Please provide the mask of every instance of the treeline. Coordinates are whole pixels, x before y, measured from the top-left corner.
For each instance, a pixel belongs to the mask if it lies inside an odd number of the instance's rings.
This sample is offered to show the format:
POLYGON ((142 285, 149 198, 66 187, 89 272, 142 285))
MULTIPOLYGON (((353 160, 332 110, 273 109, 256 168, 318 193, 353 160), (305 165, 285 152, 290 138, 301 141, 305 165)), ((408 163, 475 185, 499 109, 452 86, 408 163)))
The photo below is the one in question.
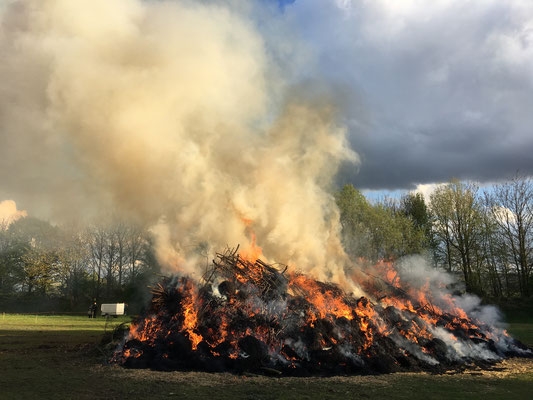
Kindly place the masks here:
POLYGON ((145 228, 120 221, 113 221, 106 224, 96 224, 87 228, 80 229, 54 226, 47 222, 31 217, 24 217, 10 224, 5 223, 0 228, 0 307, 1 311, 20 312, 55 311, 85 311, 95 297, 98 303, 107 302, 127 302, 131 312, 139 309, 146 300, 146 287, 153 279, 158 270, 153 249, 153 240, 150 234, 145 228))
MULTIPOLYGON (((399 200, 386 199, 370 203, 365 196, 351 185, 346 186, 335 195, 341 214, 344 246, 352 257, 375 261, 382 259, 394 259, 413 254, 425 254, 435 267, 451 272, 464 282, 467 291, 495 299, 516 297, 527 298, 533 294, 533 280, 531 276, 533 261, 533 186, 530 179, 518 177, 481 191, 475 184, 455 181, 440 186, 432 193, 428 203, 420 193, 406 195, 399 200)), ((87 228, 60 227, 32 217, 24 217, 10 224, 0 224, 0 311, 14 312, 61 311, 85 311, 94 297, 99 302, 127 302, 131 312, 136 312, 147 302, 148 288, 157 278, 159 267, 155 257, 153 238, 147 228, 118 220, 112 220, 104 224, 95 224, 87 228)))
POLYGON ((437 188, 431 195, 428 204, 420 193, 409 193, 398 201, 387 199, 372 204, 350 184, 346 186, 336 195, 341 214, 344 245, 350 255, 373 261, 380 259, 394 259, 411 254, 425 254, 437 267, 457 275, 464 283, 467 291, 481 296, 499 299, 515 297, 527 298, 533 294, 533 283, 531 277, 533 261, 533 185, 529 178, 517 176, 512 180, 481 190, 474 183, 465 183, 454 180, 437 188))

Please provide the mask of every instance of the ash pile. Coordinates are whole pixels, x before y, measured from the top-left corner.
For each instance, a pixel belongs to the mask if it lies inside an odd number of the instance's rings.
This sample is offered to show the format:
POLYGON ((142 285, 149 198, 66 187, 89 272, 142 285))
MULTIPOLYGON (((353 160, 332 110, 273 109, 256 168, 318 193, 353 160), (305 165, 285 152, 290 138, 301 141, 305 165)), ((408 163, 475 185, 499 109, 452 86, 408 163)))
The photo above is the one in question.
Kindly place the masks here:
POLYGON ((430 293, 405 287, 391 271, 392 266, 375 269, 381 276, 369 276, 364 285, 368 297, 355 297, 345 292, 337 285, 318 281, 302 274, 288 273, 285 266, 267 264, 260 260, 250 261, 239 255, 238 247, 218 254, 200 284, 186 277, 164 278, 152 291, 153 297, 148 311, 133 323, 123 346, 113 355, 113 361, 128 368, 149 368, 159 370, 196 370, 212 372, 227 371, 238 373, 253 373, 294 376, 389 373, 399 371, 422 371, 441 372, 464 369, 470 366, 488 367, 503 358, 512 356, 531 357, 531 351, 504 331, 487 325, 468 316, 448 298, 448 306, 436 305, 430 293))

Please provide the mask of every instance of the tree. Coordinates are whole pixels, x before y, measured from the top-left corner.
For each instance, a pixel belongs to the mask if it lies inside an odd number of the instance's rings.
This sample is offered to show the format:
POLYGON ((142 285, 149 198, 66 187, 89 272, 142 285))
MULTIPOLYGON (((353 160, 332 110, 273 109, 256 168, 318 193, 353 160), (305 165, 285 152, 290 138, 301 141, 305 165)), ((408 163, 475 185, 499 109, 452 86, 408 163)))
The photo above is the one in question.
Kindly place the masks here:
POLYGON ((107 224, 97 224, 84 229, 77 226, 54 226, 45 221, 26 216, 8 225, 0 225, 0 304, 7 308, 22 310, 26 307, 59 307, 74 310, 86 307, 88 299, 95 297, 99 299, 103 293, 110 299, 127 301, 131 305, 136 302, 138 308, 145 301, 147 286, 154 278, 159 268, 155 255, 153 238, 145 227, 133 225, 125 221, 113 219, 107 224))
POLYGON ((424 240, 422 231, 403 213, 394 201, 387 199, 372 205, 366 199, 360 192, 351 185, 346 185, 337 195, 337 203, 340 210, 343 235, 343 243, 349 254, 355 257, 362 257, 372 261, 380 259, 394 259, 409 254, 421 253, 424 249, 424 240))
POLYGON ((102 272, 104 263, 104 257, 106 242, 106 233, 104 227, 97 225, 88 228, 86 232, 86 243, 88 244, 89 256, 89 262, 92 268, 93 286, 93 293, 92 297, 96 298, 99 302, 101 291, 102 272))
POLYGON ((145 229, 137 225, 132 225, 129 229, 129 239, 127 245, 128 260, 130 267, 130 284, 135 285, 136 277, 139 272, 139 264, 142 264, 143 260, 147 251, 147 248, 151 246, 149 242, 148 235, 145 229))
POLYGON ((510 290, 508 270, 506 260, 506 250, 499 239, 498 227, 491 209, 490 203, 487 202, 487 198, 485 195, 481 216, 481 221, 482 225, 481 232, 481 248, 483 252, 483 262, 486 269, 488 279, 487 282, 494 298, 504 297, 504 288, 508 297, 510 294, 510 290), (502 282, 502 274, 503 272, 504 281, 502 282))
POLYGON ((414 223, 415 227, 423 232, 427 239, 429 246, 431 230, 431 221, 430 214, 423 195, 417 192, 418 193, 409 193, 401 199, 401 208, 406 216, 414 223))
POLYGON ((478 187, 471 183, 463 183, 453 179, 448 185, 439 187, 431 194, 430 208, 434 218, 433 229, 435 236, 439 242, 439 252, 443 257, 446 267, 451 272, 456 264, 462 273, 467 291, 474 291, 479 293, 482 289, 479 266, 477 258, 482 228, 480 204, 477 195, 478 187))
POLYGON ((59 268, 59 259, 57 253, 54 251, 44 249, 33 245, 22 257, 23 261, 24 281, 28 294, 32 294, 34 290, 43 295, 50 294, 50 290, 54 287, 59 268))
POLYGON ((8 222, 3 222, 0 226, 0 296, 4 297, 10 295, 15 292, 15 286, 23 280, 23 269, 22 256, 25 248, 19 243, 13 240, 13 237, 8 230, 8 222))
POLYGON ((60 261, 59 275, 61 296, 68 302, 71 309, 75 308, 76 304, 82 302, 86 302, 88 297, 92 297, 90 293, 86 293, 90 288, 90 277, 88 269, 90 249, 85 236, 77 229, 63 227, 63 232, 61 246, 58 253, 60 261))
POLYGON ((336 199, 340 212, 340 218, 342 229, 342 238, 344 247, 351 256, 371 258, 372 248, 371 239, 371 234, 368 221, 371 210, 371 206, 363 195, 352 185, 345 185, 340 192, 337 193, 336 199))
POLYGON ((516 267, 519 285, 519 291, 522 296, 528 296, 530 292, 531 261, 533 245, 533 188, 531 180, 517 175, 511 181, 496 185, 493 190, 493 193, 486 196, 495 220, 500 230, 501 235, 508 249, 512 262, 516 267))
POLYGON ((113 238, 116 243, 116 257, 118 277, 118 285, 119 291, 122 287, 123 281, 124 267, 127 262, 127 249, 131 231, 129 227, 122 221, 117 221, 113 230, 113 238))
POLYGON ((57 273, 59 267, 58 246, 61 241, 59 229, 47 222, 31 217, 26 217, 13 222, 9 227, 7 231, 13 246, 18 249, 17 251, 20 257, 17 261, 21 265, 22 273, 22 280, 20 283, 30 295, 34 289, 45 296, 54 285, 54 278, 57 273))

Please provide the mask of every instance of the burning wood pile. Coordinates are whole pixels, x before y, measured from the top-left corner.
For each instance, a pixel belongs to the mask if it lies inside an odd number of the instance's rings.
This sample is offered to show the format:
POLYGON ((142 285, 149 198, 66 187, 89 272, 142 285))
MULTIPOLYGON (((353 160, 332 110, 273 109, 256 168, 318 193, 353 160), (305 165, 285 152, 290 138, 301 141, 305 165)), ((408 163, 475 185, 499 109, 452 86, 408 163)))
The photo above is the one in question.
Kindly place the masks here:
POLYGON ((123 346, 113 357, 114 361, 126 367, 166 370, 190 370, 246 372, 300 376, 338 374, 360 374, 426 370, 438 372, 473 364, 484 366, 508 356, 531 356, 531 351, 502 331, 470 317, 456 305, 453 296, 433 296, 426 288, 414 289, 403 282, 390 264, 382 263, 374 267, 362 284, 368 296, 358 298, 345 292, 335 284, 321 282, 301 274, 287 272, 286 266, 266 264, 259 259, 251 260, 242 256, 236 248, 217 255, 200 285, 187 277, 164 278, 153 290, 153 298, 148 311, 133 324, 123 346))

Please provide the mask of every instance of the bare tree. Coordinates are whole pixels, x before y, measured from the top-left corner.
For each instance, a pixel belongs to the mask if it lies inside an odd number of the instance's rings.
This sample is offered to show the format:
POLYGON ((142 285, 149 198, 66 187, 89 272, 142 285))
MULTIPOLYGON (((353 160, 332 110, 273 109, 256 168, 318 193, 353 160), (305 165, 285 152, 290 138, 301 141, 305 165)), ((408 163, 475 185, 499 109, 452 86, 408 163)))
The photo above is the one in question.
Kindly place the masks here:
POLYGON ((101 290, 102 270, 103 272, 104 257, 106 249, 106 232, 103 226, 98 225, 94 225, 87 230, 87 242, 89 246, 90 258, 90 263, 92 267, 94 297, 98 299, 100 298, 101 290))
POLYGON ((117 258, 118 260, 118 246, 116 238, 116 234, 112 229, 107 229, 105 232, 104 262, 106 279, 106 296, 108 297, 111 295, 113 287, 114 274, 117 258))
POLYGON ((130 267, 130 281, 133 285, 135 283, 136 275, 138 272, 138 264, 141 260, 142 255, 147 242, 146 234, 143 228, 137 225, 132 225, 129 230, 127 251, 128 255, 128 260, 130 267))
POLYGON ((61 288, 64 298, 69 301, 71 308, 74 308, 76 303, 81 300, 86 300, 82 293, 82 283, 88 275, 87 266, 90 262, 90 247, 86 240, 86 236, 82 234, 79 230, 72 227, 68 228, 64 227, 64 232, 62 240, 60 244, 59 257, 61 265, 59 273, 59 277, 61 281, 61 288))
POLYGON ((500 244, 498 226, 493 215, 491 206, 487 196, 487 192, 485 192, 484 200, 481 218, 482 227, 480 253, 479 259, 482 264, 480 268, 485 270, 488 279, 483 281, 489 286, 494 297, 503 297, 504 289, 508 297, 510 290, 505 253, 505 248, 500 244), (504 279, 505 285, 502 281, 502 274, 504 279))
POLYGON ((531 265, 533 229, 533 186, 530 178, 523 177, 516 175, 511 181, 496 185, 492 193, 487 196, 490 203, 492 212, 495 220, 499 227, 513 263, 516 267, 519 285, 520 294, 523 296, 529 296, 529 281, 531 273, 531 265))
POLYGON ((130 231, 129 227, 125 223, 121 221, 117 221, 113 230, 113 234, 116 246, 116 260, 118 276, 118 288, 121 289, 122 288, 124 268, 127 258, 126 254, 127 250, 130 231))

